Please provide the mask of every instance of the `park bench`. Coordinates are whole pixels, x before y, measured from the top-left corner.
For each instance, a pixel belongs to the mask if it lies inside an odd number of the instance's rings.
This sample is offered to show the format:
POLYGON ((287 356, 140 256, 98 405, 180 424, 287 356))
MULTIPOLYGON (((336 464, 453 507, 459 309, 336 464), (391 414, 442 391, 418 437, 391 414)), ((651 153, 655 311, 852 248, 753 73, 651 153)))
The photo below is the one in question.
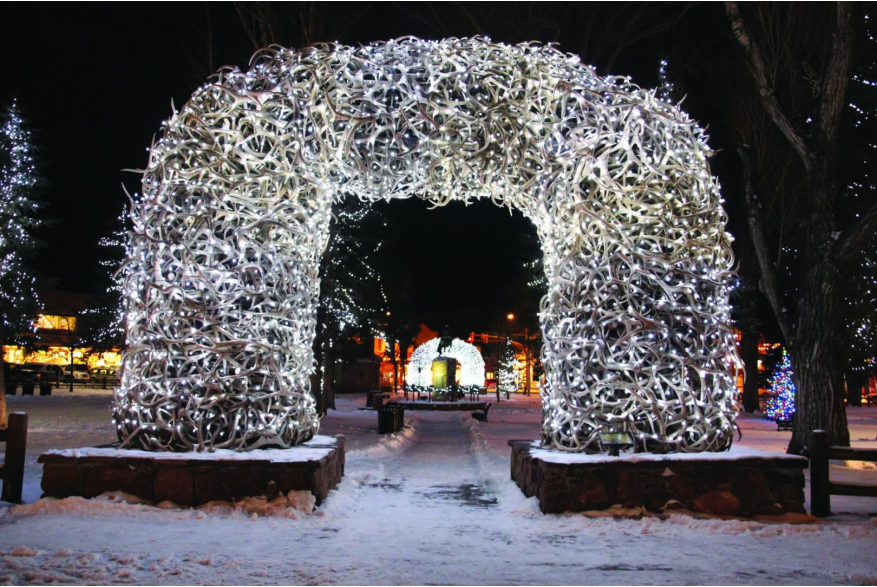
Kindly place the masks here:
POLYGON ((777 427, 777 431, 791 431, 793 427, 794 419, 794 413, 791 418, 787 419, 777 419, 776 421, 777 427))
POLYGON ((487 403, 483 410, 476 410, 472 411, 472 417, 477 420, 484 422, 487 422, 488 415, 488 411, 491 406, 491 403, 487 403))
POLYGON ((6 442, 4 461, 0 465, 0 477, 3 481, 1 500, 13 503, 21 503, 22 496, 28 417, 25 412, 15 412, 8 415, 8 427, 0 430, 0 442, 6 442))
POLYGON ((382 391, 368 391, 367 394, 366 407, 373 408, 377 408, 383 405, 384 399, 388 398, 390 394, 386 393, 382 391))
POLYGON ((867 497, 877 497, 877 484, 849 483, 838 483, 830 481, 829 472, 829 461, 833 459, 872 462, 877 462, 877 449, 866 449, 835 446, 830 446, 828 442, 828 434, 821 430, 816 430, 811 433, 809 441, 809 458, 811 493, 811 515, 822 517, 831 515, 830 495, 841 495, 867 497))

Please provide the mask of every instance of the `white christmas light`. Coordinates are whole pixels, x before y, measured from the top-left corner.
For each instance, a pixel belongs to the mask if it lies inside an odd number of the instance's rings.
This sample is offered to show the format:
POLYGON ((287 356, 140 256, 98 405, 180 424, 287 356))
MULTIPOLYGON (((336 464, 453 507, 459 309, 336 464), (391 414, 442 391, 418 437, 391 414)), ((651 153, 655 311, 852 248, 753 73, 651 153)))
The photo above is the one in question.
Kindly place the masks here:
POLYGON ((541 241, 548 289, 540 313, 544 342, 543 441, 565 450, 595 450, 600 430, 630 431, 641 450, 724 450, 731 445, 735 411, 735 387, 727 357, 735 352, 729 326, 728 289, 733 260, 718 188, 709 172, 704 134, 682 111, 622 78, 600 78, 577 58, 540 44, 503 45, 481 38, 433 41, 405 38, 356 48, 328 44, 295 51, 274 47, 257 53, 248 72, 224 68, 165 123, 163 137, 152 148, 141 197, 132 209, 133 233, 125 280, 128 348, 113 417, 126 444, 155 449, 286 447, 309 439, 320 426, 310 388, 320 252, 325 248, 331 203, 339 198, 389 199, 418 196, 436 205, 482 197, 522 211, 536 226, 541 241))
MULTIPOLYGON (((441 356, 456 359, 460 365, 460 378, 459 385, 464 387, 473 386, 482 387, 485 382, 485 364, 480 352, 476 347, 459 339, 453 339, 449 348, 443 349, 441 356)), ((435 338, 424 343, 415 349, 409 362, 407 380, 411 385, 428 387, 433 385, 431 368, 433 361, 439 358, 438 348, 441 338, 435 338)))

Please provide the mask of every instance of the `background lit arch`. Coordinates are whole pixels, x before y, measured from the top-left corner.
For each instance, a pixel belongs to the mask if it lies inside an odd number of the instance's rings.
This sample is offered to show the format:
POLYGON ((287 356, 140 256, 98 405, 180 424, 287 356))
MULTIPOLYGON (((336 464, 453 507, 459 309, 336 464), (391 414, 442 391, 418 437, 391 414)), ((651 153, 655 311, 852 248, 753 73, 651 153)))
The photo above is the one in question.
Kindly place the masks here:
MULTIPOLYGON (((473 345, 459 339, 453 339, 449 348, 443 350, 442 356, 456 359, 460 365, 460 377, 459 386, 483 386, 485 382, 485 363, 478 349, 473 345)), ((441 338, 434 338, 417 347, 410 358, 407 380, 408 384, 428 387, 433 385, 431 368, 433 361, 439 357, 438 348, 441 338)))
POLYGON ((213 447, 291 446, 310 438, 320 426, 309 387, 319 281, 318 263, 326 242, 332 201, 345 197, 380 199, 417 196, 436 204, 484 197, 521 211, 537 226, 549 289, 539 313, 544 337, 543 440, 567 451, 597 448, 597 431, 627 429, 648 450, 719 450, 730 446, 735 406, 728 358, 734 351, 729 329, 728 284, 732 257, 720 196, 708 168, 709 149, 699 128, 682 112, 622 78, 600 78, 578 58, 538 44, 504 45, 480 38, 431 41, 407 38, 361 47, 322 45, 296 52, 273 46, 256 55, 249 70, 223 69, 166 122, 162 137, 151 150, 142 196, 131 211, 134 227, 126 278, 128 346, 113 415, 126 446, 182 450, 213 447))

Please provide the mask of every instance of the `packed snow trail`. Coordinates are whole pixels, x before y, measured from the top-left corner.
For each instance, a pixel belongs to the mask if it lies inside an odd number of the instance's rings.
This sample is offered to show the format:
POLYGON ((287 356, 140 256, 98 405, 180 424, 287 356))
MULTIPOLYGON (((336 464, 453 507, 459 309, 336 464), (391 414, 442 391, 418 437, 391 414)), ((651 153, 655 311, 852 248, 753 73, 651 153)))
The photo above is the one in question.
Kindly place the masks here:
MULTIPOLYGON (((644 584, 794 584, 875 583, 877 570, 872 554, 877 535, 874 518, 795 525, 673 516, 669 519, 591 519, 577 514, 542 516, 534 499, 526 499, 509 478, 509 438, 536 438, 541 410, 536 397, 493 405, 488 423, 476 422, 466 413, 407 412, 405 429, 396 435, 377 435, 376 413, 356 409, 365 401, 362 396, 339 398, 339 410, 330 413, 320 433, 348 435, 348 467, 340 485, 314 514, 289 512, 295 519, 226 508, 165 510, 153 506, 118 503, 118 499, 39 501, 42 513, 27 516, 27 508, 0 508, 0 584, 97 583, 136 584, 644 584)), ((68 448, 112 441, 102 402, 54 398, 16 399, 31 412, 34 451, 28 453, 27 502, 38 498, 37 454, 47 448, 68 448)), ((745 424, 750 437, 765 446, 785 437, 754 421, 745 424)), ((876 410, 858 436, 872 436, 876 410)))

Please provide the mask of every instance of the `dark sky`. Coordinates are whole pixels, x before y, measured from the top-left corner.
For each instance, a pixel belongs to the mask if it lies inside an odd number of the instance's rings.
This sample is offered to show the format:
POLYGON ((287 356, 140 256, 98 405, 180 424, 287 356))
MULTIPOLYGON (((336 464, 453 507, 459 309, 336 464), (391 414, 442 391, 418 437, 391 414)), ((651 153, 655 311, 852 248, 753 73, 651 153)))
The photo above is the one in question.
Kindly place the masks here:
POLYGON ((98 240, 112 229, 126 199, 121 186, 123 181, 132 192, 138 190, 139 176, 121 170, 142 167, 146 162, 146 151, 162 120, 170 114, 170 101, 184 102, 191 86, 185 79, 185 56, 180 54, 181 31, 176 27, 172 11, 159 6, 138 8, 120 4, 35 4, 13 3, 0 6, 0 17, 7 31, 0 38, 0 53, 6 58, 0 89, 0 102, 7 104, 16 97, 34 133, 44 161, 43 174, 48 181, 44 217, 54 222, 39 235, 46 245, 35 265, 44 277, 56 279, 60 289, 86 291, 96 288, 100 276, 98 240))
MULTIPOLYGON (((146 164, 147 149, 161 122, 171 114, 171 100, 181 106, 206 76, 205 24, 208 11, 215 31, 214 64, 245 65, 249 50, 232 5, 104 3, 5 3, 0 6, 0 19, 5 25, 0 40, 0 53, 5 57, 0 86, 0 105, 17 98, 42 150, 47 181, 45 217, 55 222, 39 234, 46 246, 35 262, 36 269, 63 290, 89 292, 104 288, 99 260, 105 254, 96 243, 110 233, 126 199, 121 184, 133 192, 139 191, 139 175, 122 171, 146 164)), ((472 329, 489 328, 509 304, 505 284, 521 279, 520 267, 533 252, 527 241, 535 229, 519 215, 483 202, 465 209, 461 204, 430 212, 420 201, 395 202, 388 230, 399 232, 410 245, 404 251, 413 260, 417 311, 426 314, 452 311, 469 312, 472 329)), ((399 3, 375 3, 339 41, 354 44, 411 34, 436 38, 441 36, 399 3)), ((633 80, 647 87, 654 84, 657 55, 653 46, 645 44, 623 52, 613 72, 635 75, 633 80)), ((458 35, 473 34, 461 25, 458 35)))

